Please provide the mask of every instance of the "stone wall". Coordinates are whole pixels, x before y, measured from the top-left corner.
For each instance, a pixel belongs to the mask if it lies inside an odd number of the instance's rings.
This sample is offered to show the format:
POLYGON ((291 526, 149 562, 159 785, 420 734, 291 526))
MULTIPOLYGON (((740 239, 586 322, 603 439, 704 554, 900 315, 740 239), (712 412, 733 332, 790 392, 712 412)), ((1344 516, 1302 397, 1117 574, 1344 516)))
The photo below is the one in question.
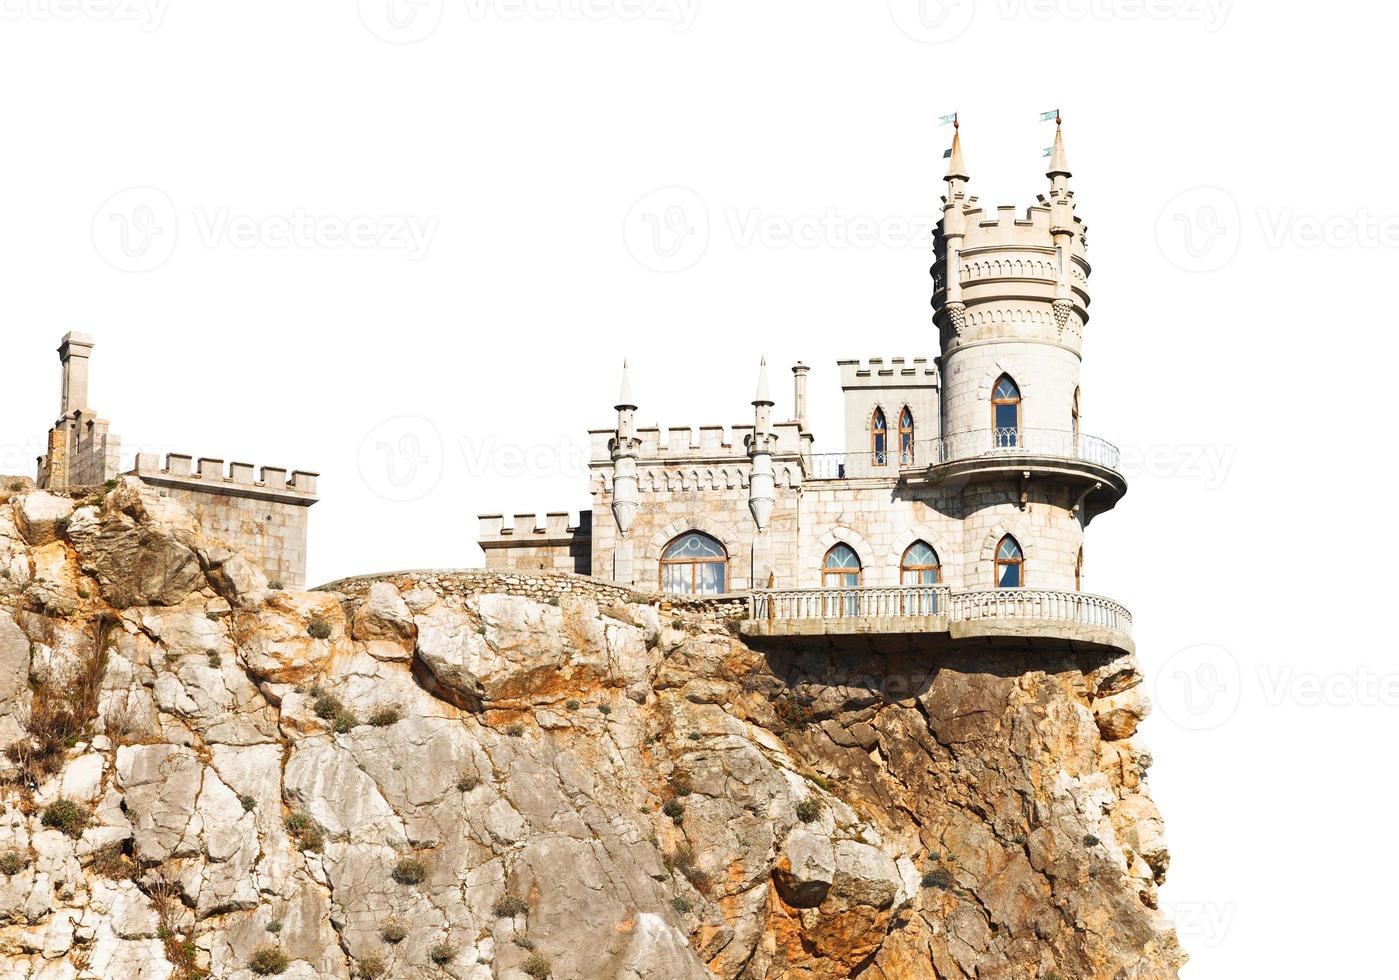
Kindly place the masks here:
POLYGON ((747 618, 750 602, 746 593, 704 597, 685 597, 629 588, 595 577, 548 571, 517 572, 477 569, 410 570, 351 577, 318 586, 314 591, 339 593, 353 600, 362 599, 376 582, 388 582, 403 591, 425 587, 440 596, 468 597, 486 595, 513 595, 544 602, 556 602, 565 597, 593 599, 601 605, 637 603, 654 605, 714 620, 733 620, 747 618))

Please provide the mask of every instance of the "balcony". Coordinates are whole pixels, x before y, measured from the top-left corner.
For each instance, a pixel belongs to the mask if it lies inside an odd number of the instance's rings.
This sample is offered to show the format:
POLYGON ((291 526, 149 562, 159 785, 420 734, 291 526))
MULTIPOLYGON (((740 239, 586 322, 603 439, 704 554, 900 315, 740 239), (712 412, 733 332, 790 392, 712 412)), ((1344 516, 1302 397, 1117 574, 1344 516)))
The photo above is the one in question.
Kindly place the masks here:
POLYGON ((1126 482, 1120 471, 1120 453, 1117 447, 1103 439, 1066 430, 1018 428, 1002 429, 988 428, 915 443, 907 451, 897 452, 891 437, 890 450, 881 458, 872 453, 814 454, 807 459, 807 481, 896 478, 912 484, 931 483, 959 488, 974 479, 1013 479, 1023 481, 1039 476, 1052 476, 1082 490, 1088 502, 1088 517, 1109 509, 1126 493, 1126 482))
POLYGON ((1106 652, 1134 652, 1131 614, 1116 601, 1087 593, 1032 589, 1008 589, 953 592, 947 585, 835 589, 765 590, 751 592, 749 617, 741 626, 743 635, 757 639, 765 638, 803 645, 843 642, 840 638, 868 638, 874 646, 932 646, 972 643, 992 647, 1047 647, 1106 652))

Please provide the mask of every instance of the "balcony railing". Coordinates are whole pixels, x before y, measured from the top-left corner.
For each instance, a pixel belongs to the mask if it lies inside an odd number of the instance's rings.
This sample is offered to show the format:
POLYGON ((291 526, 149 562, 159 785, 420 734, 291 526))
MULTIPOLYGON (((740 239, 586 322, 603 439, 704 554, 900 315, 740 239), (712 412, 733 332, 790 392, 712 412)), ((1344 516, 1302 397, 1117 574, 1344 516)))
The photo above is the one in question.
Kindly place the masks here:
POLYGON ((925 441, 916 441, 910 449, 898 452, 893 446, 878 457, 874 452, 830 454, 815 454, 810 457, 807 478, 813 480, 835 480, 858 474, 866 476, 896 475, 904 471, 953 462, 1004 456, 1033 455, 1080 461, 1115 470, 1120 470, 1120 452, 1117 447, 1103 439, 1066 430, 1019 428, 988 428, 925 441))
POLYGON ((1036 589, 1000 589, 954 592, 946 585, 870 587, 835 589, 761 590, 751 593, 750 618, 771 621, 863 619, 906 617, 945 617, 948 623, 993 620, 1031 620, 1050 621, 1111 630, 1131 636, 1132 617, 1126 608, 1111 599, 1086 593, 1036 589))
POLYGON ((950 587, 939 585, 922 586, 758 591, 752 592, 751 609, 753 619, 812 619, 935 616, 946 612, 950 587))

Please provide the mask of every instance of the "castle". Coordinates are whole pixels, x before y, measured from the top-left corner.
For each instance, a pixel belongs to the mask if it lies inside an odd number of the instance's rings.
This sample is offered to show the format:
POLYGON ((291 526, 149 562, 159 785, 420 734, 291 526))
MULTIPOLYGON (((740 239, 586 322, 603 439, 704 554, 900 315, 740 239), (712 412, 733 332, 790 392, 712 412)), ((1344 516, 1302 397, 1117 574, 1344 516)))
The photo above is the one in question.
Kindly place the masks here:
MULTIPOLYGON (((317 473, 264 466, 256 478, 253 464, 232 462, 225 471, 223 460, 168 453, 163 466, 157 453, 138 453, 131 475, 179 500, 195 517, 206 534, 245 552, 261 564, 270 579, 295 590, 305 586, 308 508, 316 502, 317 473)), ((48 433, 46 454, 38 459, 37 483, 44 489, 98 486, 120 474, 120 440, 88 404, 89 363, 94 345, 90 336, 72 331, 64 336, 58 350, 62 371, 60 416, 48 433)))
POLYGON ((1014 207, 985 208, 970 196, 959 131, 953 130, 942 215, 934 234, 933 305, 941 356, 839 362, 845 409, 844 453, 818 454, 807 420, 807 366, 793 366, 793 417, 775 422, 766 366, 761 365, 751 424, 666 429, 639 427, 625 365, 614 427, 591 431, 590 489, 595 505, 571 528, 565 514, 480 517, 480 540, 489 570, 578 572, 642 589, 695 596, 751 592, 749 635, 800 638, 845 634, 1043 637, 1112 650, 1131 650, 1130 615, 1120 604, 1082 590, 1085 530, 1094 517, 1112 508, 1127 490, 1115 446, 1080 431, 1080 362, 1089 301, 1086 227, 1077 215, 1061 128, 1056 127, 1045 194, 1021 216, 1014 207))

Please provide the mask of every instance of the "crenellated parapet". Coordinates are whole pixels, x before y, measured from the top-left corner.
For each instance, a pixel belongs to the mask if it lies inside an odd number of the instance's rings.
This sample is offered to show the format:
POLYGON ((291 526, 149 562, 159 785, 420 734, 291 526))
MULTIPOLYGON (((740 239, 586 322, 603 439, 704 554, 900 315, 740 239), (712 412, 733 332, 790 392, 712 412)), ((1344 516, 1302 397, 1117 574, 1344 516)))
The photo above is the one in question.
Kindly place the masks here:
POLYGON ((289 471, 282 467, 264 466, 258 469, 253 464, 234 462, 227 465, 220 459, 168 453, 163 466, 157 453, 139 453, 132 473, 150 485, 174 487, 195 492, 264 499, 292 505, 309 506, 317 501, 316 481, 319 474, 301 470, 289 471))
POLYGON ((552 512, 544 515, 528 514, 514 514, 508 523, 505 515, 497 514, 480 515, 478 543, 485 554, 487 569, 496 570, 576 572, 590 568, 592 537, 592 513, 584 510, 575 522, 567 512, 552 512))
MULTIPOLYGON (((754 431, 752 423, 731 426, 715 425, 660 427, 640 427, 636 429, 635 458, 639 466, 652 465, 667 466, 684 462, 703 462, 748 461, 747 444, 754 431)), ((810 450, 810 438, 803 438, 799 421, 775 423, 771 428, 775 438, 774 455, 796 457, 810 450)), ((589 431, 592 467, 609 466, 613 463, 612 448, 617 437, 615 429, 598 429, 589 431)))

